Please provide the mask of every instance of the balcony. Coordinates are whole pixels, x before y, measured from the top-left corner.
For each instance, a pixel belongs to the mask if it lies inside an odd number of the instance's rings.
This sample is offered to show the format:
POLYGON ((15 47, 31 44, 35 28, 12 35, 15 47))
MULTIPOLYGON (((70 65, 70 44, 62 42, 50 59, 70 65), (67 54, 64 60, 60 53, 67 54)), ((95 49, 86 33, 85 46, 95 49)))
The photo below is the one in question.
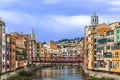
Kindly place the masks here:
POLYGON ((105 34, 107 38, 108 37, 113 36, 114 35, 114 31, 112 30, 109 31, 105 33, 107 34, 105 34))
POLYGON ((120 43, 116 43, 116 45, 115 43, 113 47, 112 50, 116 50, 120 49, 120 43))
POLYGON ((112 58, 112 52, 107 52, 109 53, 104 53, 104 58, 112 58))
POLYGON ((120 61, 120 58, 112 58, 112 61, 120 61))
POLYGON ((120 50, 119 50, 113 54, 113 56, 112 60, 119 61, 120 61, 120 55, 119 57, 120 53, 119 52, 120 50))
POLYGON ((104 58, 102 54, 98 54, 97 53, 96 58, 97 61, 104 60, 104 58))
POLYGON ((102 38, 104 39, 99 39, 98 41, 98 45, 106 44, 107 42, 107 38, 102 38))

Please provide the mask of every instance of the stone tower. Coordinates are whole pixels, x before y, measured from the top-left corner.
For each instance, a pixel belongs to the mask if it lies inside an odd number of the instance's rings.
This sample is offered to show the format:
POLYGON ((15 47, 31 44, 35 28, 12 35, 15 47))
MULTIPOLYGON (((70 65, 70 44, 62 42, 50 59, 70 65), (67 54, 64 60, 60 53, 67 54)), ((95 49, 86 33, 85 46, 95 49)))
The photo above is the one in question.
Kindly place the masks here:
POLYGON ((98 18, 98 17, 95 12, 94 13, 91 17, 91 25, 97 25, 99 21, 98 18))

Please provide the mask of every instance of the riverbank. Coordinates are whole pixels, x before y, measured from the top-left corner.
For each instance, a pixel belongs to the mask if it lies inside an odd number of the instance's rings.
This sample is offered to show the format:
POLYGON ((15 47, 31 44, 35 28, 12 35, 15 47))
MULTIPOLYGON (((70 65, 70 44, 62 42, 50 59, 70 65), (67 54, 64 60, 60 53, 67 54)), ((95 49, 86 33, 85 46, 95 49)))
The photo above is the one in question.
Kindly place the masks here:
POLYGON ((0 80, 7 80, 8 78, 17 74, 22 70, 24 69, 19 69, 21 70, 15 70, 17 71, 7 73, 0 75, 0 80))
MULTIPOLYGON (((28 71, 35 71, 40 69, 44 67, 48 67, 52 65, 50 64, 41 64, 43 65, 38 64, 37 65, 33 65, 30 67, 26 68, 22 68, 18 70, 12 71, 14 72, 5 73, 1 75, 0 76, 0 80, 7 80, 7 79, 16 75, 20 73, 19 72, 23 70, 28 71)), ((17 77, 19 77, 18 75, 17 77)))
POLYGON ((40 68, 34 67, 30 67, 25 69, 23 68, 18 70, 12 71, 14 72, 5 73, 1 75, 0 76, 0 80, 6 80, 11 77, 18 75, 20 71, 24 71, 22 70, 29 71, 33 71, 38 69, 40 68))
MULTIPOLYGON (((84 70, 86 75, 86 77, 90 77, 90 78, 94 77, 95 78, 100 78, 98 79, 103 78, 110 78, 108 79, 103 79, 106 80, 111 80, 109 79, 114 80, 120 80, 120 76, 116 74, 112 74, 105 72, 99 72, 87 70, 84 70)), ((95 80, 95 79, 94 78, 94 80, 95 80)))
POLYGON ((34 77, 34 72, 32 71, 25 71, 23 70, 21 71, 17 74, 9 77, 7 80, 32 80, 33 75, 34 77))

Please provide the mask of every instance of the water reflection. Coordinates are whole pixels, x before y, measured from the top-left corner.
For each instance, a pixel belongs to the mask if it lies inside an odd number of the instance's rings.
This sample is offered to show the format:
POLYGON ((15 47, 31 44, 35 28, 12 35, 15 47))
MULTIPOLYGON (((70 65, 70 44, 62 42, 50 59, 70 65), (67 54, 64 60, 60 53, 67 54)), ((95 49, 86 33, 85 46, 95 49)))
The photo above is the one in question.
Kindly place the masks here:
POLYGON ((34 79, 41 80, 83 80, 81 77, 80 73, 80 69, 77 67, 65 66, 61 68, 59 67, 60 68, 56 67, 52 67, 41 69, 35 72, 35 74, 34 79))

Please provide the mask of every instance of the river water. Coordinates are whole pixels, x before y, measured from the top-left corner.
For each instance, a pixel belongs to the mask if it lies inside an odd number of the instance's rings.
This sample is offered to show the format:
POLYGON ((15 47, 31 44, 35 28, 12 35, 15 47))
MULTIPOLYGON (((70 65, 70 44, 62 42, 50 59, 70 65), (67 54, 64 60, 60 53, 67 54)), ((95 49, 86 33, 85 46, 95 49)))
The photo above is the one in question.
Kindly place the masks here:
POLYGON ((35 75, 33 80, 83 80, 81 75, 80 72, 80 68, 78 67, 65 66, 63 67, 58 67, 60 68, 56 67, 49 67, 41 69, 35 72, 35 75))

